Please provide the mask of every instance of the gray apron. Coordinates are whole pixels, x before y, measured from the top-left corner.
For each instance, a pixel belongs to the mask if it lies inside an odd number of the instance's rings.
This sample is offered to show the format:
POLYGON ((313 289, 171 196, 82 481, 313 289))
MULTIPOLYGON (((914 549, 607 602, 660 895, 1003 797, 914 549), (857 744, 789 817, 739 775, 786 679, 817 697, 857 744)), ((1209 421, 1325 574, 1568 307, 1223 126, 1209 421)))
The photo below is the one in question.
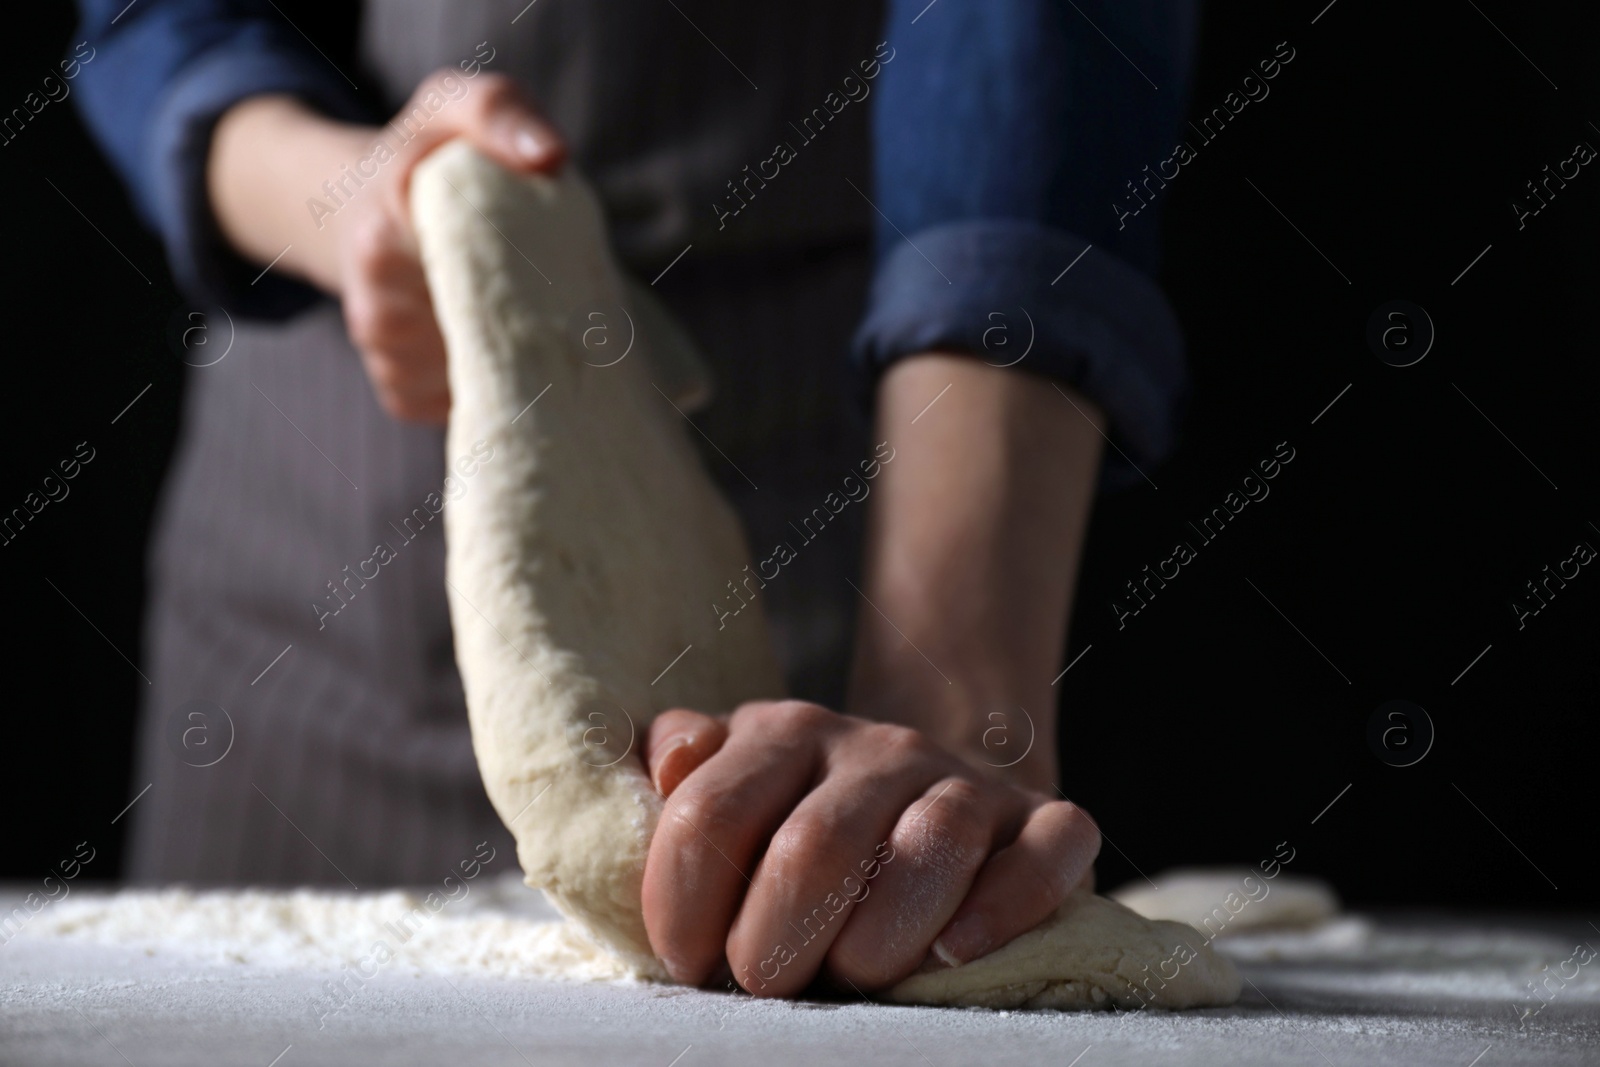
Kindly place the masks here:
MULTIPOLYGON (((497 850, 493 869, 514 869, 512 844, 487 802, 473 759, 444 596, 442 523, 424 504, 445 480, 442 430, 397 423, 379 410, 335 305, 324 303, 284 324, 241 324, 226 359, 191 372, 181 442, 157 517, 145 645, 152 686, 142 715, 135 787, 152 786, 131 811, 130 878, 140 882, 380 885, 436 882, 487 839, 497 850), (356 571, 381 541, 398 549, 370 582, 356 571)), ((662 297, 701 345, 718 380, 713 404, 695 417, 705 464, 739 509, 759 558, 781 540, 801 546, 790 524, 810 514, 869 451, 844 357, 867 287, 870 208, 851 185, 867 189, 866 106, 852 102, 826 124, 806 121, 873 50, 881 12, 872 2, 749 6, 726 0, 540 0, 511 21, 519 5, 431 0, 367 4, 362 32, 363 94, 396 109, 428 72, 492 54, 484 69, 519 77, 570 140, 576 162, 601 192, 622 262, 662 297), (770 182, 745 181, 783 140, 795 155, 770 182)), ((851 624, 861 508, 850 506, 762 590, 793 693, 838 706, 851 624)))

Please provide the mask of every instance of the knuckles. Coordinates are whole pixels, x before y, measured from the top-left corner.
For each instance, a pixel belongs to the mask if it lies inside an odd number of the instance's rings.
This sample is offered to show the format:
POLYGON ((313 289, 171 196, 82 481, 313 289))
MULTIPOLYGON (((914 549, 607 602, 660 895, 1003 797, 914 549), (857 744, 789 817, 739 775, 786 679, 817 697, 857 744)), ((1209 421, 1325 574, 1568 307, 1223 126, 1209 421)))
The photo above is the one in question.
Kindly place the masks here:
POLYGON ((709 842, 725 852, 733 848, 750 833, 743 805, 733 795, 692 788, 687 779, 666 805, 658 835, 663 830, 674 831, 680 839, 692 842, 709 842))
POLYGON ((449 99, 454 103, 448 110, 454 119, 453 126, 464 130, 485 124, 509 103, 521 101, 521 92, 513 78, 503 74, 483 71, 471 80, 469 90, 462 94, 463 77, 454 67, 444 67, 436 70, 423 79, 407 102, 406 111, 423 104, 432 93, 449 99))
POLYGON ((931 789, 933 796, 914 805, 907 812, 896 832, 896 845, 905 848, 926 865, 954 872, 974 870, 987 856, 993 836, 993 806, 983 787, 969 780, 956 778, 931 789))
POLYGON ((402 379, 415 378, 424 361, 415 358, 418 327, 417 316, 400 301, 377 294, 347 296, 343 302, 347 331, 353 343, 370 356, 369 372, 381 368, 394 374, 397 379, 388 384, 399 385, 402 379))
POLYGON ((844 717, 818 705, 797 700, 746 703, 736 711, 730 723, 732 729, 749 729, 764 736, 792 743, 813 740, 823 733, 835 729, 842 721, 844 717))
POLYGON ((448 413, 448 391, 442 386, 436 390, 426 386, 416 368, 407 363, 398 351, 384 347, 392 335, 384 326, 366 324, 358 319, 347 322, 347 327, 360 350, 363 366, 380 405, 390 417, 409 422, 437 422, 448 413))
POLYGON ((864 749, 895 761, 924 758, 936 752, 936 746, 919 731, 912 728, 890 723, 871 723, 862 725, 860 741, 864 749))
POLYGON ((809 813, 798 812, 791 815, 772 837, 762 863, 764 873, 785 885, 799 879, 826 859, 830 844, 839 838, 842 827, 831 821, 809 813))
POLYGON ((506 75, 486 72, 480 75, 473 92, 469 93, 462 102, 466 119, 484 125, 508 105, 521 102, 521 93, 515 81, 506 75))
MULTIPOLYGON (((391 317, 376 299, 348 292, 342 302, 346 328, 352 342, 364 353, 377 353, 392 337, 391 317)), ((381 368, 387 368, 388 361, 380 358, 368 358, 368 374, 374 376, 374 384, 380 384, 375 377, 381 368)))
POLYGON ((1069 800, 1052 801, 1048 806, 1052 809, 1053 816, 1061 821, 1070 835, 1090 851, 1091 859, 1098 855, 1102 841, 1098 826, 1091 816, 1077 804, 1069 800))
MULTIPOLYGON (((1098 830, 1080 807, 1069 801, 1049 802, 1034 812, 1032 820, 1043 825, 1053 843, 1059 846, 1051 851, 1058 861, 1061 851, 1083 849, 1087 851, 1086 862, 1091 865, 1099 850, 1101 839, 1098 830)), ((1068 868, 1060 862, 1044 862, 1035 851, 1031 860, 1023 865, 1023 872, 1036 886, 1040 896, 1054 903, 1063 899, 1076 885, 1077 877, 1069 877, 1068 868)))
POLYGON ((408 246, 387 213, 373 212, 358 216, 353 222, 345 244, 349 268, 359 279, 372 283, 402 279, 421 272, 414 249, 408 246))

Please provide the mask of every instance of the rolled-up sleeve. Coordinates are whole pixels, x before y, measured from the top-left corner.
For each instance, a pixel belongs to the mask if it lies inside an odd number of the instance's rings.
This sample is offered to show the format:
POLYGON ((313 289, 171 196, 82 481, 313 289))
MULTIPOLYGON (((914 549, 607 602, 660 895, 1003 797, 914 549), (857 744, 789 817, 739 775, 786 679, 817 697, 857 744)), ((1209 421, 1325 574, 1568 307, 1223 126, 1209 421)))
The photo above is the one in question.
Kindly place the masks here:
POLYGON ((1176 317, 1157 283, 1160 195, 1134 200, 1132 188, 1170 154, 1186 101, 1194 25, 1193 0, 939 0, 891 0, 874 112, 874 206, 878 212, 877 263, 868 310, 854 342, 857 361, 873 376, 899 358, 925 351, 966 351, 994 365, 1042 374, 1075 386, 1107 413, 1114 445, 1106 471, 1109 485, 1139 478, 1130 465, 1155 464, 1171 450, 1186 382, 1183 345, 1176 317))
POLYGON ((79 0, 80 24, 74 57, 81 65, 75 99, 90 132, 127 185, 138 213, 162 238, 174 276, 187 296, 249 315, 281 318, 317 298, 314 289, 272 273, 251 284, 260 271, 230 250, 211 213, 206 185, 206 160, 215 123, 228 108, 246 97, 268 93, 292 93, 330 116, 356 121, 372 117, 343 73, 319 53, 269 4, 236 0, 79 0))

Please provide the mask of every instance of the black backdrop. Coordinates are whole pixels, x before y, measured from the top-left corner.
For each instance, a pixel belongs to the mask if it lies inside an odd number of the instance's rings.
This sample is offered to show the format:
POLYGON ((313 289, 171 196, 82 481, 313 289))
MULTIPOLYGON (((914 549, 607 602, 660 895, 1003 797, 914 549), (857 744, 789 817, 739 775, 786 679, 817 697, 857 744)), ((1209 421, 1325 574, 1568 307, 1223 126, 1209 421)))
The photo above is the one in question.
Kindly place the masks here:
MULTIPOLYGON (((1511 203, 1583 141, 1600 148, 1593 61, 1600 17, 1503 2, 1393 6, 1372 0, 1218 4, 1206 12, 1194 110, 1209 111, 1284 40, 1296 58, 1166 189, 1167 283, 1187 331, 1196 381, 1180 453, 1139 488, 1101 500, 1094 522, 1065 675, 1064 777, 1070 794, 1096 813, 1108 838, 1098 869, 1105 885, 1180 863, 1258 860, 1292 847, 1292 870, 1329 875, 1352 901, 1575 911, 1594 904, 1598 575, 1587 565, 1520 628, 1510 603, 1584 541, 1600 549, 1595 473, 1594 246, 1600 178, 1586 165, 1521 230, 1511 203), (1381 361, 1367 342, 1369 317, 1395 299, 1423 308, 1437 335, 1422 361, 1402 368, 1381 361), (1193 529, 1285 441, 1295 457, 1209 544, 1193 529), (1197 552, 1134 616, 1111 607, 1183 540, 1197 552), (1388 719, 1393 699, 1426 709, 1388 719)), ((138 791, 127 762, 137 697, 142 564, 151 509, 174 439, 184 369, 166 338, 180 304, 153 238, 141 230, 68 104, 51 104, 0 151, 8 373, 0 446, 0 510, 10 511, 85 440, 95 453, 69 488, 0 550, 0 594, 9 608, 0 879, 37 877, 86 837, 101 847, 87 874, 112 877, 121 860, 114 817, 138 791)), ((0 103, 21 103, 73 40, 69 8, 40 7, 0 68, 0 103)), ((317 13, 328 50, 347 52, 351 24, 317 13)), ((1399 323, 1415 347, 1428 330, 1415 311, 1399 323)))

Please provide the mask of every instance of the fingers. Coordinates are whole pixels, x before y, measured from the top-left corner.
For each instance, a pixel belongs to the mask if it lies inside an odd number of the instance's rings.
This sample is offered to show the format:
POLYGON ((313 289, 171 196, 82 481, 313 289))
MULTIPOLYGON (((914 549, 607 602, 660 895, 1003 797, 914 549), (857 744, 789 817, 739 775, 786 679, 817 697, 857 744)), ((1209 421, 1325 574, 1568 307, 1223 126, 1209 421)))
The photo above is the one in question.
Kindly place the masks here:
POLYGON ((404 233, 378 212, 361 217, 345 246, 345 283, 342 304, 348 333, 360 354, 381 406, 394 417, 411 421, 444 422, 450 408, 445 346, 437 324, 422 269, 404 233))
POLYGON ((374 142, 381 191, 357 202, 364 207, 340 219, 340 291, 351 339, 359 350, 381 406, 398 419, 442 423, 448 417, 449 403, 445 346, 434 315, 416 245, 409 210, 409 185, 416 164, 438 145, 461 136, 504 167, 519 171, 554 171, 565 159, 564 141, 511 78, 486 72, 470 79, 449 68, 426 78, 374 142))
POLYGON ((1020 795, 990 789, 959 778, 945 778, 935 782, 903 812, 889 837, 881 870, 828 954, 826 969, 831 977, 860 989, 885 987, 912 973, 925 959, 933 942, 960 905, 996 843, 1008 841, 1022 821, 1026 806, 1020 795))
MULTIPOLYGON (((889 838, 901 813, 939 776, 939 767, 908 749, 933 747, 907 728, 875 724, 868 729, 881 736, 861 736, 856 752, 872 752, 874 762, 847 758, 804 798, 775 834, 753 877, 751 886, 727 939, 727 956, 736 980, 753 994, 785 997, 802 991, 818 973, 837 939, 854 921, 850 912, 876 890, 871 880, 890 868, 884 862, 895 853, 889 838)), ((959 891, 947 904, 951 911, 960 900, 959 891)), ((926 932, 930 941, 940 926, 935 925, 926 932)))
POLYGON ((561 136, 537 109, 514 80, 504 76, 490 74, 479 78, 462 112, 458 134, 467 138, 489 157, 512 170, 553 172, 565 160, 566 150, 561 136))
POLYGON ((1099 847, 1098 829, 1081 809, 984 778, 913 730, 847 718, 803 702, 746 704, 726 722, 690 711, 670 711, 657 718, 647 737, 645 762, 667 804, 647 858, 643 894, 646 925, 653 948, 676 980, 698 985, 720 969, 756 995, 785 996, 802 992, 819 973, 859 990, 885 987, 909 975, 931 954, 951 966, 983 956, 1047 919, 1073 889, 1092 885, 1092 864, 1099 847))
POLYGON ((684 709, 664 711, 652 721, 646 738, 645 753, 646 767, 657 790, 664 798, 672 796, 679 784, 721 748, 728 736, 727 726, 719 719, 684 709))
POLYGON ((1069 892, 1083 880, 1099 850, 1100 834, 1086 814, 1070 801, 1047 802, 1034 809, 1014 842, 994 854, 984 866, 967 897, 933 945, 934 954, 951 967, 981 957, 1037 925, 1056 910, 1069 892))
POLYGON ((464 138, 498 164, 518 172, 555 172, 566 159, 565 141, 551 123, 544 118, 516 81, 503 75, 485 73, 467 80, 448 68, 427 77, 392 120, 386 133, 403 142, 397 153, 398 179, 391 188, 390 212, 406 217, 411 173, 419 161, 440 145, 455 138, 464 138))
POLYGON ((820 738, 827 727, 826 710, 797 702, 745 706, 733 715, 728 739, 719 750, 678 784, 667 802, 648 853, 642 890, 644 917, 652 947, 675 980, 688 984, 702 984, 723 959, 725 938, 749 885, 748 877, 762 848, 808 791, 819 766, 820 738))

